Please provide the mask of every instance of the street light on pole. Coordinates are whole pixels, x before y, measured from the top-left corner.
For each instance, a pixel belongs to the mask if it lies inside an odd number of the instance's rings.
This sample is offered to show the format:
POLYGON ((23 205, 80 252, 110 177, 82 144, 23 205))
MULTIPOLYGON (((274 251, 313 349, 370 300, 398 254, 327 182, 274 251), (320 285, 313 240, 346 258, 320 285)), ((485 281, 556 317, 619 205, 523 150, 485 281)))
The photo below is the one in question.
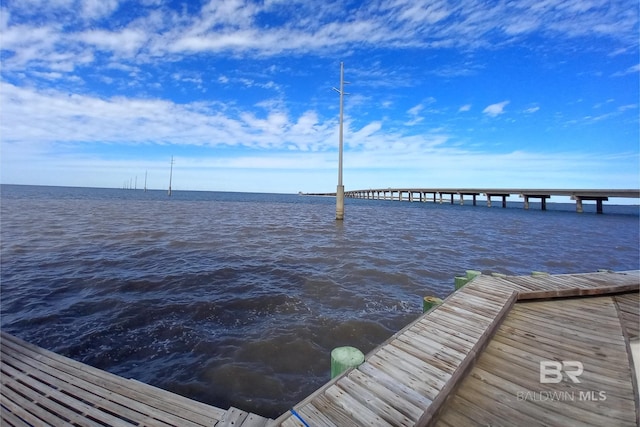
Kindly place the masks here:
POLYGON ((340 106, 339 129, 339 154, 338 177, 338 181, 336 193, 336 220, 344 220, 344 189, 342 173, 343 167, 343 104, 345 92, 344 91, 344 85, 349 83, 344 81, 344 63, 340 62, 340 88, 339 90, 334 87, 333 90, 340 94, 340 106))

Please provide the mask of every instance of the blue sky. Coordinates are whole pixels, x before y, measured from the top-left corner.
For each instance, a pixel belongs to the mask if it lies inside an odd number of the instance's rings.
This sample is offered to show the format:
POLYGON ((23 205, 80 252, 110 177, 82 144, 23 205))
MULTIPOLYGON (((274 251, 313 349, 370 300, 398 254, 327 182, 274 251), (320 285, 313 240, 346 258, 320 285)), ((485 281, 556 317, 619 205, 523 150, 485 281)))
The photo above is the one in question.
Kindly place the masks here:
POLYGON ((171 155, 175 157, 173 189, 278 192, 334 192, 337 182, 339 96, 331 88, 339 85, 340 61, 344 61, 346 79, 344 181, 347 190, 382 187, 639 188, 639 61, 637 0, 576 0, 454 1, 391 0, 322 2, 307 0, 179 0, 2 0, 0 24, 1 74, 0 99, 1 183, 118 187, 135 178, 141 188, 146 171, 149 188, 167 188, 171 155))

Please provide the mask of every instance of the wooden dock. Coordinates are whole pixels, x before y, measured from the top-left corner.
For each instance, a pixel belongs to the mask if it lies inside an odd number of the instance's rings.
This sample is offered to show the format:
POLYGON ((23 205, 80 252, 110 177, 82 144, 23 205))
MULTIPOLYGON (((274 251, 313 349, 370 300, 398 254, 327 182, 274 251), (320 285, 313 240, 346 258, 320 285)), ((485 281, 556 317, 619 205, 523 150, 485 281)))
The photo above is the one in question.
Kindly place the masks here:
MULTIPOLYGON (((450 199, 450 203, 454 205, 454 196, 458 197, 459 203, 463 205, 465 196, 471 197, 473 205, 476 206, 477 196, 484 195, 487 201, 487 206, 491 208, 492 198, 497 197, 502 199, 502 207, 506 208, 506 198, 512 195, 516 195, 524 199, 524 209, 529 209, 531 199, 541 199, 541 210, 546 210, 546 201, 553 196, 562 196, 569 197, 576 202, 576 212, 583 212, 583 201, 596 201, 596 213, 603 213, 603 202, 615 197, 620 198, 640 198, 640 190, 636 189, 500 189, 466 188, 387 188, 383 189, 349 190, 345 192, 345 197, 352 198, 381 200, 418 201, 425 202, 429 200, 442 204, 445 197, 450 199)), ((316 195, 327 195, 336 193, 317 193, 316 195)))
POLYGON ((263 427, 271 420, 233 408, 224 410, 197 402, 155 387, 108 373, 27 343, 6 333, 0 335, 1 365, 1 389, 0 398, 2 426, 105 426, 128 427, 134 426, 181 427, 215 426, 220 427, 263 427))
POLYGON ((482 274, 450 295, 443 303, 423 315, 367 355, 363 364, 338 376, 274 421, 232 407, 228 411, 206 405, 133 380, 128 380, 88 366, 24 342, 5 333, 1 335, 1 418, 3 426, 77 425, 82 426, 318 426, 322 427, 347 426, 583 425, 587 426, 640 425, 640 405, 630 343, 638 340, 640 326, 640 271, 579 274, 494 277, 482 274), (543 362, 554 365, 550 372, 541 370, 543 362))
POLYGON ((274 425, 290 426, 379 426, 552 425, 636 425, 640 424, 637 381, 631 360, 630 339, 638 339, 640 271, 618 273, 496 277, 481 275, 367 355, 363 364, 342 374, 318 390, 287 413, 275 420, 274 425), (566 374, 559 382, 541 383, 540 365, 542 361, 570 362, 565 371, 578 374, 576 361, 584 368, 575 384, 566 374))

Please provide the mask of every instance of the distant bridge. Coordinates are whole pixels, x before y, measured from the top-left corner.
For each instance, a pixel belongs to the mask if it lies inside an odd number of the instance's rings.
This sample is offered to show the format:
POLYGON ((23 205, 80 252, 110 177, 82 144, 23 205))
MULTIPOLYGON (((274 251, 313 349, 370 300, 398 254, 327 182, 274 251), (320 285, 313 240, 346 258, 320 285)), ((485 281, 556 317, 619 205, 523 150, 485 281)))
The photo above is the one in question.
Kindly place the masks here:
MULTIPOLYGON (((506 198, 513 195, 517 195, 524 199, 524 209, 529 209, 529 199, 541 199, 541 210, 546 210, 546 200, 553 196, 567 196, 576 201, 576 212, 583 212, 583 201, 596 201, 596 209, 599 214, 603 213, 603 201, 607 201, 611 198, 640 198, 640 190, 636 189, 500 189, 446 188, 387 188, 385 189, 372 189, 345 191, 345 197, 362 199, 408 201, 418 201, 422 202, 431 201, 442 204, 444 198, 450 199, 450 203, 454 205, 454 196, 458 196, 459 203, 463 205, 465 196, 470 196, 475 207, 477 196, 484 195, 487 199, 487 206, 491 207, 492 198, 497 197, 502 198, 502 207, 506 208, 506 198)), ((305 193, 306 195, 323 196, 335 196, 335 193, 305 193)))

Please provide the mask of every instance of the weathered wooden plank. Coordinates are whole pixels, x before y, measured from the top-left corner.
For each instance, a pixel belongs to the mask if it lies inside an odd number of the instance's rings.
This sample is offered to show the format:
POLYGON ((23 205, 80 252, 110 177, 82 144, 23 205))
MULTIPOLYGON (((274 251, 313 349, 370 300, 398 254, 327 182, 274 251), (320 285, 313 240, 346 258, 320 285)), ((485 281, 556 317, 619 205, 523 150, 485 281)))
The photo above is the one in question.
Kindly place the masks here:
POLYGON ((413 404, 394 391, 387 388, 375 378, 372 377, 357 369, 348 374, 348 378, 374 395, 387 405, 391 407, 400 414, 415 423, 422 413, 422 409, 413 404))
POLYGON ((630 294, 616 295, 614 298, 622 319, 622 323, 630 339, 637 339, 640 335, 640 293, 635 292, 630 294))
MULTIPOLYGON (((611 421, 611 409, 608 415, 603 415, 596 412, 587 411, 577 406, 575 399, 569 402, 551 399, 545 400, 537 399, 539 400, 519 401, 520 404, 511 403, 522 412, 555 425, 572 425, 578 422, 587 425, 593 425, 597 426, 610 425, 611 421)), ((477 367, 478 368, 474 368, 470 376, 477 379, 481 382, 482 386, 477 388, 476 391, 480 390, 485 393, 490 392, 494 399, 505 399, 517 400, 518 393, 526 392, 531 390, 524 389, 521 385, 515 384, 497 376, 491 372, 477 367)))
POLYGON ((466 285, 463 289, 468 288, 477 292, 482 292, 482 294, 489 294, 496 298, 500 299, 504 297, 508 298, 514 292, 518 291, 517 287, 515 284, 497 277, 486 275, 482 275, 477 277, 470 283, 466 285))
POLYGON ((391 377, 398 383, 408 388, 413 390, 420 395, 426 398, 431 402, 439 393, 438 383, 433 381, 430 377, 423 378, 418 376, 411 368, 401 368, 402 361, 393 356, 387 355, 383 358, 378 352, 367 360, 373 367, 391 377))
POLYGON ((431 366, 450 375, 452 375, 463 360, 457 357, 453 357, 444 351, 441 351, 439 347, 426 345, 422 342, 415 340, 406 341, 405 336, 394 341, 392 345, 413 356, 428 363, 431 366))
POLYGON ((285 427, 305 427, 303 423, 299 420, 293 416, 289 416, 280 421, 278 425, 285 427))
MULTIPOLYGON (((28 412, 37 412, 39 418, 49 424, 56 425, 61 419, 73 424, 90 427, 102 427, 106 424, 116 427, 130 427, 132 423, 124 421, 107 413, 101 411, 67 395, 50 386, 37 381, 29 376, 23 376, 21 380, 13 382, 9 385, 5 383, 3 389, 3 394, 7 393, 8 389, 26 398, 20 400, 20 404, 28 412), (85 416, 90 415, 93 419, 102 421, 99 423, 85 416), (38 411, 42 406, 47 411, 38 411)), ((7 378, 3 378, 4 383, 7 378)))
POLYGON ((625 342, 621 333, 615 329, 610 331, 610 335, 603 339, 599 339, 605 337, 598 334, 593 334, 590 341, 583 338, 589 336, 586 332, 571 334, 565 329, 560 330, 556 327, 536 325, 535 327, 526 327, 532 324, 526 319, 514 316, 510 321, 504 334, 522 340, 529 338, 537 340, 541 344, 567 351, 571 351, 576 354, 581 354, 587 357, 596 352, 614 348, 620 351, 624 351, 625 346, 625 342))
POLYGON ((596 307, 592 305, 585 304, 581 311, 575 306, 568 304, 564 307, 554 303, 555 307, 550 307, 546 309, 538 303, 529 306, 525 309, 515 311, 520 317, 535 318, 541 322, 549 323, 556 322, 569 324, 578 326, 582 325, 583 328, 591 328, 596 333, 600 332, 600 328, 593 328, 593 325, 601 325, 606 329, 610 329, 614 327, 620 328, 620 322, 616 315, 612 320, 613 309, 612 302, 610 299, 608 307, 596 307), (585 316, 585 312, 589 312, 589 316, 585 316))
MULTIPOLYGON (((576 384, 567 381, 561 385, 546 385, 535 382, 531 383, 524 380, 517 374, 510 377, 501 370, 485 369, 488 365, 480 363, 471 375, 479 374, 486 382, 490 382, 503 390, 516 393, 525 391, 545 391, 551 393, 555 392, 565 396, 562 399, 534 399, 534 403, 556 411, 561 411, 579 421, 593 423, 597 425, 611 425, 611 418, 629 421, 633 416, 635 407, 632 396, 628 393, 626 398, 620 398, 611 393, 616 388, 602 388, 596 385, 593 390, 608 391, 606 400, 588 400, 580 398, 580 391, 592 391, 591 385, 586 383, 576 384)), ((521 401, 517 407, 525 406, 521 401)))
MULTIPOLYGON (((433 426, 438 427, 456 427, 467 426, 480 425, 480 420, 476 415, 472 418, 467 417, 464 413, 459 412, 457 407, 453 405, 456 403, 461 400, 460 398, 456 396, 456 402, 451 402, 451 406, 447 408, 447 411, 439 418, 432 423, 433 426)), ((490 425, 489 423, 484 425, 490 425)))
MULTIPOLYGON (((398 380, 387 373, 379 369, 366 361, 364 364, 359 367, 357 371, 363 373, 373 380, 372 382, 379 384, 392 392, 396 395, 399 396, 403 403, 411 408, 418 408, 420 414, 422 413, 422 409, 427 407, 431 404, 431 400, 420 393, 415 389, 398 380)), ((410 412, 412 409, 408 409, 410 412)))
POLYGON ((445 330, 443 326, 439 325, 434 325, 433 322, 427 327, 421 323, 417 323, 415 328, 413 328, 407 331, 408 334, 426 335, 435 341, 444 344, 453 349, 465 354, 472 349, 476 341, 471 339, 467 336, 456 331, 449 329, 449 331, 445 330))
MULTIPOLYGON (((3 363, 9 363, 20 368, 24 372, 28 372, 39 377, 44 381, 56 384, 71 395, 81 396, 83 400, 92 403, 95 407, 100 407, 123 416, 139 420, 147 417, 143 414, 147 414, 152 410, 154 417, 164 421, 169 425, 195 426, 204 425, 210 422, 211 418, 201 419, 201 423, 194 423, 189 420, 155 408, 151 408, 125 394, 114 393, 85 379, 86 375, 82 377, 58 370, 52 362, 46 359, 42 362, 32 358, 26 357, 17 360, 10 352, 10 345, 5 342, 2 349, 3 357, 3 363)), ((169 399, 174 397, 169 395, 169 399)))
MULTIPOLYGON (((12 412, 4 406, 0 406, 0 419, 2 420, 5 427, 24 427, 28 426, 27 422, 23 419, 18 417, 14 412, 12 412)), ((1 401, 0 404, 3 405, 1 401)))
MULTIPOLYGON (((554 350, 554 346, 548 346, 537 343, 537 345, 533 345, 509 338, 503 335, 496 334, 494 340, 507 346, 502 348, 504 350, 513 351, 517 348, 520 352, 527 353, 539 359, 537 360, 575 360, 581 358, 576 356, 576 351, 560 349, 554 350)), ((625 373, 617 370, 613 366, 613 360, 606 361, 599 363, 597 359, 589 359, 589 369, 583 375, 588 375, 601 382, 606 383, 612 381, 616 382, 621 379, 625 379, 625 373)), ((628 364, 623 361, 624 365, 628 368, 628 364)), ((626 375, 626 379, 630 375, 630 371, 626 375)), ((581 356, 583 361, 585 356, 581 356)), ((619 359, 615 362, 620 363, 619 359)))
POLYGON ((606 287, 589 287, 560 290, 550 291, 539 291, 521 292, 517 295, 519 300, 563 297, 592 296, 599 296, 632 291, 637 290, 637 284, 611 284, 606 287))
POLYGON ((313 405, 327 418, 334 424, 338 426, 363 426, 363 424, 357 420, 353 419, 350 413, 340 406, 334 404, 334 402, 327 397, 323 392, 322 394, 315 396, 313 400, 313 405))
POLYGON ((335 385, 330 387, 324 392, 324 396, 333 403, 334 406, 339 406, 347 413, 354 424, 358 424, 364 426, 392 426, 389 423, 369 408, 357 400, 341 387, 340 386, 341 380, 335 385))
POLYGON ((222 420, 215 424, 216 427, 237 427, 242 426, 243 422, 247 417, 248 413, 239 409, 234 407, 230 407, 226 412, 222 420))
POLYGON ((417 333, 436 333, 439 335, 451 336, 451 340, 457 340, 466 342, 473 347, 477 341, 479 335, 456 327, 453 325, 445 318, 440 315, 433 316, 431 314, 422 318, 418 322, 417 321, 412 329, 421 330, 417 333))
MULTIPOLYGON (((496 351, 490 344, 479 360, 476 366, 491 372, 500 377, 522 386, 523 391, 537 391, 554 392, 559 391, 557 384, 545 385, 540 383, 539 361, 529 361, 520 359, 517 355, 500 351, 496 351)), ((580 390, 593 390, 606 392, 608 399, 618 398, 629 399, 629 394, 632 390, 628 378, 616 380, 607 379, 606 383, 601 382, 593 373, 593 367, 589 359, 581 359, 586 371, 580 376, 580 390)))
POLYGON ((428 355, 435 354, 439 354, 455 360, 463 360, 466 354, 473 348, 469 342, 463 346, 459 345, 456 341, 452 340, 447 341, 438 335, 433 333, 433 330, 418 330, 418 332, 409 330, 392 342, 404 342, 415 347, 428 355))
POLYGON ((612 317, 614 308, 613 301, 610 297, 598 297, 594 298, 579 298, 580 304, 578 305, 570 299, 564 304, 559 304, 555 301, 536 302, 523 303, 522 308, 518 308, 519 312, 535 314, 542 319, 554 318, 573 323, 592 326, 592 324, 615 325, 619 325, 620 321, 614 316, 612 317), (588 316, 585 316, 585 312, 588 312, 588 316))
POLYGON ((465 345, 459 345, 455 340, 447 340, 436 334, 432 333, 426 333, 420 334, 413 331, 408 331, 400 337, 399 336, 397 341, 404 341, 408 343, 415 343, 416 347, 422 351, 426 351, 422 347, 426 347, 427 351, 438 352, 449 356, 455 359, 463 360, 466 355, 473 347, 468 343, 465 345))
POLYGON ((499 313, 507 300, 501 300, 499 304, 486 305, 486 299, 479 297, 472 296, 470 292, 464 293, 464 300, 453 305, 453 307, 461 309, 492 321, 496 314, 499 313))
MULTIPOLYGON (((35 390, 45 390, 46 396, 39 394, 39 404, 45 404, 53 410, 59 410, 62 416, 79 425, 130 425, 194 427, 213 424, 220 420, 225 411, 183 397, 134 380, 128 380, 96 369, 24 342, 3 332, 0 350, 2 351, 3 393, 7 387, 20 388, 21 393, 36 399, 35 390), (95 424, 91 419, 99 420, 101 424, 95 424), (14 379, 7 374, 13 373, 14 379)), ((245 425, 264 426, 268 420, 253 414, 244 417, 245 425)), ((40 413, 40 407, 31 403, 36 413, 40 413)), ((49 417, 53 416, 50 412, 46 411, 41 414, 49 417)))
MULTIPOLYGON (((543 426, 547 427, 550 425, 544 423, 532 416, 516 409, 515 404, 511 401, 504 401, 494 398, 490 388, 484 389, 480 388, 480 392, 469 383, 475 380, 474 378, 465 378, 460 388, 460 392, 455 394, 448 403, 446 409, 443 413, 442 418, 450 421, 448 422, 455 422, 454 427, 474 425, 481 426, 543 426), (450 418, 452 413, 453 418, 450 418)), ((439 425, 438 421, 435 425, 439 425)))
POLYGON ((528 302, 521 303, 517 309, 529 313, 537 314, 541 319, 548 318, 551 314, 555 317, 564 318, 568 321, 574 323, 581 322, 586 324, 591 317, 599 323, 612 324, 620 323, 617 319, 611 319, 613 304, 612 298, 608 296, 603 296, 599 297, 593 297, 575 298, 563 300, 564 303, 547 304, 548 301, 528 302))
POLYGON ((45 426, 58 425, 68 420, 58 419, 55 423, 45 422, 45 420, 50 420, 55 416, 41 407, 36 405, 32 405, 32 400, 24 397, 11 389, 3 386, 0 395, 0 404, 5 408, 28 423, 23 425, 38 426, 45 426))
POLYGON ((312 403, 308 403, 303 407, 298 410, 298 412, 309 426, 318 427, 338 427, 318 409, 312 403))
POLYGON ((567 425, 576 425, 575 419, 564 414, 561 409, 537 405, 533 402, 518 405, 518 392, 527 392, 518 386, 510 386, 508 382, 499 383, 504 387, 497 387, 493 382, 489 382, 483 372, 479 372, 474 368, 471 374, 467 377, 457 393, 464 399, 470 402, 474 402, 477 406, 484 409, 481 413, 486 417, 482 420, 489 425, 528 425, 527 421, 534 419, 546 426, 567 425), (507 413, 515 418, 510 418, 508 423, 501 422, 501 415, 497 408, 506 407, 507 413), (510 408, 516 409, 516 413, 511 412, 510 408))
POLYGON ((552 312, 547 316, 539 316, 529 311, 519 311, 514 313, 514 324, 521 323, 525 325, 529 322, 536 322, 531 324, 530 330, 543 332, 547 330, 557 331, 557 335, 571 339, 576 339, 579 337, 583 340, 593 340, 596 336, 599 341, 613 345, 624 345, 624 341, 620 340, 622 336, 622 329, 620 323, 615 324, 603 325, 603 329, 595 328, 592 324, 579 319, 570 319, 559 317, 554 317, 552 312), (603 331, 608 330, 608 333, 603 331))
POLYGON ((369 387, 364 387, 360 384, 347 376, 338 381, 337 386, 344 391, 351 397, 367 408, 373 413, 391 425, 396 426, 413 426, 416 421, 411 419, 391 405, 388 404, 385 400, 378 396, 369 387))
POLYGON ((473 325, 478 329, 482 331, 486 329, 488 325, 490 325, 494 319, 494 315, 479 315, 471 311, 464 309, 457 305, 447 305, 438 307, 438 311, 445 313, 447 313, 460 319, 464 319, 466 321, 471 325, 473 325))
MULTIPOLYGON (((14 378, 19 381, 19 376, 26 376, 28 372, 38 377, 40 381, 49 384, 56 384, 57 388, 73 396, 78 396, 84 401, 96 407, 105 409, 124 417, 137 420, 145 418, 145 409, 148 413, 148 407, 142 405, 123 396, 108 392, 83 380, 53 369, 44 363, 28 359, 19 360, 5 352, 7 347, 3 347, 2 360, 5 370, 15 366, 21 373, 16 373, 14 378), (21 360, 28 360, 30 364, 25 363, 21 360)), ((197 425, 178 417, 164 417, 161 411, 154 411, 154 416, 167 421, 169 425, 182 424, 186 426, 197 425)))
POLYGON ((518 293, 531 291, 529 290, 531 289, 527 286, 519 284, 517 280, 513 280, 518 276, 508 276, 504 277, 495 277, 487 278, 486 284, 483 282, 487 287, 492 287, 496 289, 505 290, 510 290, 514 291, 518 293))
MULTIPOLYGON (((74 383, 79 384, 81 380, 103 389, 108 392, 127 397, 127 401, 134 405, 138 402, 152 408, 157 415, 168 414, 179 417, 179 421, 186 425, 197 420, 197 424, 208 425, 222 410, 199 403, 136 381, 127 380, 117 376, 88 366, 32 345, 16 338, 3 333, 2 338, 2 346, 9 348, 26 357, 26 361, 31 364, 40 361, 46 365, 46 373, 55 370, 77 378, 74 383)), ((45 372, 44 368, 39 370, 45 372)))
POLYGON ((262 427, 266 426, 269 422, 270 420, 267 418, 258 415, 253 413, 248 413, 248 414, 244 421, 241 425, 241 427, 262 427))
POLYGON ((514 290, 509 289, 504 289, 490 288, 486 282, 487 281, 477 281, 475 280, 454 292, 453 297, 464 299, 468 297, 471 297, 484 300, 488 306, 500 306, 509 296, 514 290))
POLYGON ((406 367, 412 371, 418 373, 423 378, 426 376, 430 377, 434 384, 438 384, 441 388, 451 377, 451 373, 444 371, 437 367, 429 363, 430 357, 425 357, 424 359, 414 356, 403 349, 396 340, 380 350, 381 355, 391 354, 403 361, 401 367, 406 367))
MULTIPOLYGON (((483 354, 489 357, 494 356, 508 364, 512 367, 522 370, 522 375, 526 375, 530 372, 534 381, 538 381, 539 375, 539 364, 541 360, 577 360, 583 363, 585 371, 582 375, 583 379, 591 381, 594 385, 601 384, 612 384, 617 386, 619 381, 627 381, 630 372, 627 364, 621 364, 627 368, 620 367, 620 362, 619 357, 614 356, 612 360, 605 358, 599 360, 586 356, 580 355, 576 355, 570 352, 556 352, 548 351, 544 356, 540 356, 525 349, 510 346, 501 342, 493 341, 487 348, 483 354), (603 361, 609 360, 608 364, 603 361)), ((535 345, 535 342, 529 345, 535 345)))
MULTIPOLYGON (((579 336, 584 336, 584 333, 592 332, 588 336, 602 338, 602 341, 609 342, 612 344, 619 343, 619 340, 622 335, 622 328, 619 320, 616 322, 591 322, 581 317, 568 318, 561 314, 556 315, 552 310, 545 315, 532 310, 518 310, 511 314, 514 324, 519 322, 526 326, 528 322, 530 330, 549 331, 553 331, 557 335, 562 335, 566 329, 566 335, 570 337, 579 336)), ((609 315, 616 315, 613 311, 609 315)))
POLYGON ((486 299, 473 297, 470 293, 466 293, 462 296, 465 298, 456 301, 452 304, 448 304, 443 307, 455 311, 461 311, 461 316, 472 318, 480 322, 492 321, 496 314, 500 311, 504 304, 504 300, 501 304, 490 305, 486 304, 486 299))
POLYGON ((476 342, 484 333, 486 329, 465 318, 458 317, 455 313, 453 315, 450 311, 444 310, 440 310, 440 306, 438 309, 434 310, 427 316, 430 320, 437 321, 441 324, 447 324, 452 329, 462 331, 476 342))
POLYGON ((474 286, 468 285, 454 293, 449 305, 475 306, 477 308, 485 311, 488 313, 492 313, 500 310, 504 303, 508 298, 502 295, 495 297, 490 294, 485 294, 478 292, 474 286))

